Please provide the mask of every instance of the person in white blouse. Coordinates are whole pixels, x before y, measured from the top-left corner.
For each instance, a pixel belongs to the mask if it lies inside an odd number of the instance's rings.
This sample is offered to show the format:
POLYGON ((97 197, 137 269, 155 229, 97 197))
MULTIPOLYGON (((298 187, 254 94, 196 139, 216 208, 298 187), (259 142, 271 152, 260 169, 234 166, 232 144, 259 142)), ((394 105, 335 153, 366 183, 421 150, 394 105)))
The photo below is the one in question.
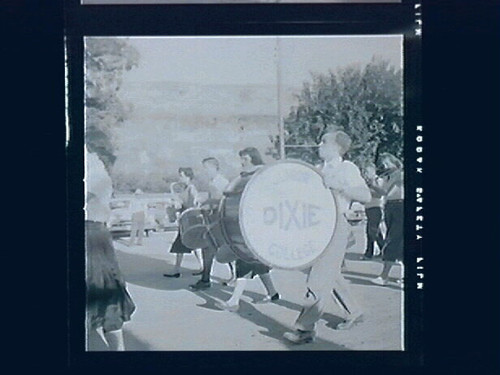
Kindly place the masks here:
MULTIPOLYGON (((117 261, 111 235, 106 226, 111 212, 109 205, 113 190, 111 179, 103 163, 95 153, 91 153, 86 148, 85 153, 85 240, 86 262, 86 320, 87 332, 90 337, 101 328, 110 350, 119 351, 125 350, 122 328, 124 322, 129 321, 136 308, 128 292, 117 261)), ((91 340, 87 340, 89 347, 91 340)))
POLYGON ((351 145, 351 139, 344 131, 335 131, 325 134, 319 147, 319 155, 324 161, 321 171, 325 185, 330 189, 336 200, 338 213, 337 226, 333 237, 322 255, 308 271, 307 280, 306 302, 301 311, 295 323, 295 331, 283 334, 286 340, 295 344, 303 344, 314 340, 316 333, 316 324, 323 312, 327 299, 333 297, 335 301, 346 313, 346 320, 337 326, 337 329, 347 329, 362 319, 362 310, 350 293, 348 284, 341 273, 341 266, 345 254, 349 230, 349 225, 345 216, 351 201, 365 203, 371 201, 371 194, 357 166, 343 157, 351 145))

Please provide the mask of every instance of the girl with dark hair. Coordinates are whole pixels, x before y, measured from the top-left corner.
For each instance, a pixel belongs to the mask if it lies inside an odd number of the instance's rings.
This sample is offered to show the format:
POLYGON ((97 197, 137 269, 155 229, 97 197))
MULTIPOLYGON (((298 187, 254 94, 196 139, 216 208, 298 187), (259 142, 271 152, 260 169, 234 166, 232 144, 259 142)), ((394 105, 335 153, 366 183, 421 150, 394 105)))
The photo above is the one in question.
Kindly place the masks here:
POLYGON ((383 215, 382 204, 382 199, 384 192, 381 186, 381 179, 376 174, 376 167, 374 163, 370 162, 365 165, 363 176, 370 190, 372 198, 369 202, 365 204, 365 211, 367 219, 366 230, 366 239, 367 237, 366 248, 363 257, 366 260, 372 259, 374 255, 374 245, 377 244, 380 250, 382 250, 384 243, 384 239, 380 227, 383 215))
MULTIPOLYGON (((189 208, 194 207, 198 192, 193 182, 194 174, 192 168, 179 168, 179 179, 182 185, 177 185, 185 187, 177 194, 182 203, 180 212, 182 212, 189 208)), ((170 248, 170 253, 176 254, 176 260, 173 273, 167 274, 163 274, 164 277, 179 278, 180 276, 180 269, 184 254, 191 253, 193 250, 183 245, 181 239, 180 230, 170 248)), ((201 257, 200 250, 196 249, 194 253, 200 265, 200 273, 203 268, 201 257)))
POLYGON ((389 273, 393 265, 403 261, 404 236, 404 184, 403 163, 393 155, 389 153, 384 153, 380 155, 380 161, 385 169, 382 187, 385 199, 384 213, 387 232, 384 245, 382 251, 382 259, 384 263, 382 272, 377 278, 372 280, 373 283, 384 286, 388 284, 389 273))
MULTIPOLYGON (((219 301, 215 303, 221 309, 234 312, 238 310, 240 299, 245 289, 248 279, 252 279, 257 274, 267 290, 267 295, 262 299, 255 302, 258 303, 268 303, 274 301, 279 300, 280 296, 276 290, 272 281, 269 267, 261 263, 252 263, 246 262, 238 258, 235 263, 236 273, 236 279, 232 296, 228 301, 219 301)), ((242 171, 240 174, 243 176, 249 176, 256 172, 264 163, 258 150, 252 146, 239 151, 239 155, 241 159, 242 171)))

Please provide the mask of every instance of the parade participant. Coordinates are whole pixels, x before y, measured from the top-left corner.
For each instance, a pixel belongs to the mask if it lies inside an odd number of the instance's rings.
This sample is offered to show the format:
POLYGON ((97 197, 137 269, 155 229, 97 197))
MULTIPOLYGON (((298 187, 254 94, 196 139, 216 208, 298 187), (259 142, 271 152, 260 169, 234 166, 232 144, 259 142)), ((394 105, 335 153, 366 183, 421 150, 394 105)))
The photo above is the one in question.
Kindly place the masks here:
MULTIPOLYGON (((217 306, 222 309, 234 312, 238 310, 240 299, 245 289, 248 279, 252 279, 257 274, 266 288, 267 295, 255 303, 266 303, 279 300, 280 296, 276 290, 272 281, 269 267, 259 262, 250 263, 237 258, 236 263, 236 280, 234 284, 234 289, 232 295, 228 301, 220 301, 216 302, 217 306)), ((249 176, 256 172, 264 163, 258 150, 253 147, 248 147, 239 152, 242 168, 241 176, 249 176)))
POLYGON ((144 203, 140 199, 142 192, 139 188, 134 192, 134 196, 130 203, 131 219, 131 231, 128 245, 133 247, 136 237, 137 239, 137 245, 141 246, 144 234, 145 224, 145 213, 146 209, 144 203))
POLYGON ((385 206, 384 211, 387 230, 385 243, 382 249, 382 259, 384 263, 382 273, 377 277, 371 281, 378 285, 387 285, 390 270, 396 264, 403 261, 404 237, 403 239, 404 231, 404 182, 403 163, 397 158, 389 153, 382 153, 380 157, 381 162, 386 169, 383 180, 382 188, 385 192, 385 206))
POLYGON ((376 174, 376 168, 374 163, 368 162, 365 167, 364 174, 365 180, 370 190, 372 198, 369 202, 365 204, 365 211, 367 219, 366 230, 366 237, 367 239, 365 251, 363 255, 363 259, 368 260, 373 258, 374 254, 374 246, 376 242, 380 250, 383 248, 384 240, 380 227, 382 216, 382 198, 385 191, 381 187, 382 181, 376 174))
MULTIPOLYGON (((203 202, 199 202, 202 206, 209 210, 207 216, 210 222, 210 226, 214 225, 217 216, 216 211, 223 193, 229 182, 220 172, 219 163, 217 159, 213 157, 202 159, 202 164, 209 178, 209 190, 208 199, 203 202)), ((201 272, 192 274, 197 275, 201 274, 201 279, 196 283, 189 286, 195 290, 200 290, 210 288, 210 275, 215 255, 219 244, 212 242, 217 242, 213 236, 209 237, 207 235, 207 246, 202 248, 203 268, 201 272)), ((233 270, 230 263, 228 263, 232 277, 233 275, 233 270)), ((211 235, 212 233, 207 234, 211 235)))
MULTIPOLYGON (((182 203, 181 212, 194 206, 196 198, 198 194, 196 187, 193 183, 194 175, 192 168, 179 168, 178 173, 179 173, 180 181, 185 187, 179 195, 180 199, 182 203)), ((192 252, 193 251, 200 265, 200 270, 202 270, 203 266, 200 254, 197 250, 193 250, 183 245, 181 239, 180 230, 170 248, 170 253, 176 254, 176 259, 173 273, 163 274, 163 276, 173 278, 180 278, 180 269, 184 255, 192 252)))
POLYGON ((135 306, 126 288, 126 284, 122 276, 116 257, 111 235, 106 225, 110 215, 109 201, 112 195, 112 183, 103 163, 96 154, 89 152, 86 148, 85 157, 86 165, 85 182, 86 192, 85 215, 86 282, 86 321, 88 334, 101 328, 110 350, 117 351, 125 351, 122 327, 125 321, 129 321, 134 310, 135 306))
POLYGON ((337 222, 336 232, 322 255, 308 271, 307 280, 306 303, 303 308, 295 323, 296 331, 284 333, 284 338, 295 344, 301 344, 313 341, 316 334, 316 323, 320 318, 323 312, 327 298, 333 296, 335 301, 346 311, 348 318, 342 323, 338 325, 336 329, 347 329, 362 318, 362 311, 350 294, 348 285, 341 273, 341 266, 345 253, 349 229, 349 225, 344 214, 348 209, 351 201, 366 203, 371 199, 370 192, 357 166, 351 162, 343 159, 351 144, 351 138, 342 131, 336 131, 323 135, 319 150, 319 155, 324 161, 322 172, 325 185, 329 188, 336 199, 339 216, 337 222))

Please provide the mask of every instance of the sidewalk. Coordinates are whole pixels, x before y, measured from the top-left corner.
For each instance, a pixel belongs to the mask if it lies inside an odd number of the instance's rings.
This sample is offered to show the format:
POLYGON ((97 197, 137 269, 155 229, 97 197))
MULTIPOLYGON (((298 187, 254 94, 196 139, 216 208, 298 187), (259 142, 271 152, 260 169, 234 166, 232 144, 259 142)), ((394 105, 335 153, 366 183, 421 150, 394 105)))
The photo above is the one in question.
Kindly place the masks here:
MULTIPOLYGON (((167 252, 177 232, 152 233, 144 239, 143 246, 126 247, 127 238, 115 241, 116 253, 130 293, 138 308, 124 328, 126 350, 155 351, 178 350, 389 350, 402 350, 402 291, 395 282, 385 287, 374 285, 369 281, 381 271, 382 263, 375 261, 358 261, 364 249, 364 227, 354 228, 357 243, 348 250, 344 275, 351 283, 353 294, 364 308, 365 320, 347 331, 338 331, 332 328, 342 320, 339 308, 331 300, 322 320, 318 323, 318 336, 314 343, 298 346, 289 345, 282 341, 283 332, 290 330, 300 310, 305 288, 305 273, 298 271, 273 270, 271 274, 282 299, 276 303, 261 305, 251 302, 264 296, 264 288, 258 277, 250 281, 241 301, 239 311, 235 313, 219 310, 214 304, 216 300, 228 300, 233 288, 222 286, 221 280, 230 277, 228 266, 214 262, 212 277, 212 287, 206 291, 192 292, 188 287, 200 278, 191 274, 199 267, 194 255, 189 254, 184 257, 181 279, 171 279, 163 277, 163 273, 171 271, 176 256, 167 252)), ((393 267, 390 277, 399 277, 400 267, 393 267)))

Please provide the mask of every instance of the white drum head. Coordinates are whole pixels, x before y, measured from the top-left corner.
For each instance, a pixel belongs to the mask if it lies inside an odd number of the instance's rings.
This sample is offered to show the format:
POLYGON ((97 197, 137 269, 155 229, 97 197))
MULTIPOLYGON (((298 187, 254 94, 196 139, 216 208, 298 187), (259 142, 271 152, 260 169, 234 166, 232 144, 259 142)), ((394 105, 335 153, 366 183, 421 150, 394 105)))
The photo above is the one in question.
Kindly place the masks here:
POLYGON ((240 227, 247 246, 257 258, 265 264, 273 267, 285 269, 299 269, 308 267, 320 257, 334 234, 337 217, 337 209, 334 197, 328 188, 324 186, 321 175, 313 167, 298 161, 282 161, 261 168, 248 182, 243 192, 239 209, 240 227))

